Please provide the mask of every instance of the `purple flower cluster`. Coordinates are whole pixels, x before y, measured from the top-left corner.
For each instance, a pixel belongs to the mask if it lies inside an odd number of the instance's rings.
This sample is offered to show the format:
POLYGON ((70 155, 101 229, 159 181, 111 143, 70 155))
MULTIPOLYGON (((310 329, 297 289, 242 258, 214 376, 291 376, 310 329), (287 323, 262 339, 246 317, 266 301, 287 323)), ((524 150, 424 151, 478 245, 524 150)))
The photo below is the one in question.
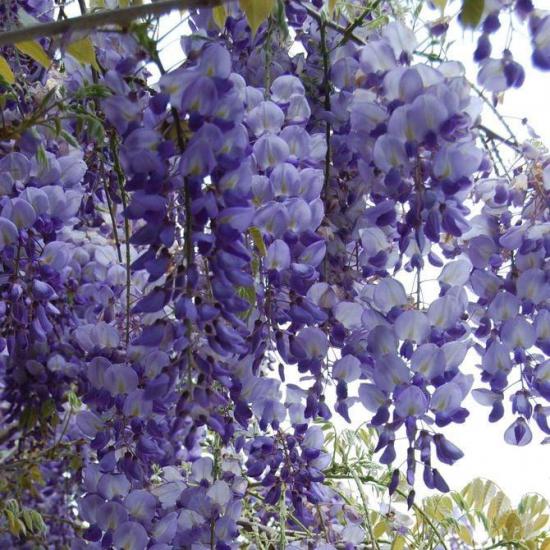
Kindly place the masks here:
MULTIPOLYGON (((398 488, 399 438, 406 441, 405 473, 411 506, 418 465, 427 487, 449 491, 439 465, 452 465, 464 455, 442 432, 447 425, 466 422, 468 394, 491 409, 489 421, 502 419, 508 395, 516 419, 503 435, 510 444, 524 445, 532 441, 532 420, 549 436, 550 367, 549 206, 550 172, 545 157, 529 153, 511 178, 495 177, 490 156, 479 139, 480 100, 473 97, 460 62, 416 63, 414 34, 397 20, 368 31, 368 40, 349 40, 343 15, 331 26, 317 12, 319 2, 288 2, 253 33, 237 5, 227 6, 224 28, 209 8, 190 13, 191 36, 182 38, 183 64, 165 71, 153 41, 118 32, 93 33, 97 64, 82 64, 68 53, 47 72, 31 59, 16 60, 5 47, 18 85, 1 84, 0 201, 0 381, 0 413, 6 429, 0 440, 1 455, 34 465, 42 484, 24 493, 24 504, 63 520, 48 527, 49 547, 137 549, 239 548, 251 515, 269 530, 273 524, 351 548, 365 537, 355 512, 326 481, 324 472, 333 465, 318 422, 337 413, 348 422, 359 419, 377 430, 379 462, 391 468, 390 494, 398 488), (468 352, 480 354, 480 389, 466 366, 468 352), (428 272, 436 274, 436 291, 429 297, 423 286, 428 272), (284 48, 288 21, 300 53, 284 48), (147 63, 155 63, 162 77, 152 85, 147 63)), ((498 29, 498 11, 511 3, 499 2, 482 20, 483 33, 476 53, 483 85, 496 93, 523 81, 523 70, 510 58, 490 60, 487 37, 498 29)), ((530 21, 536 66, 548 69, 548 18, 518 0, 514 8, 530 21)), ((1 14, 3 23, 21 13, 44 17, 52 3, 20 1, 1 14)), ((3 533, 0 545, 25 544, 3 533)))
POLYGON ((476 48, 473 55, 474 61, 479 64, 478 81, 485 89, 496 94, 511 88, 521 87, 525 79, 525 71, 521 64, 514 60, 512 49, 512 34, 508 36, 506 46, 502 53, 501 57, 493 57, 492 38, 500 32, 503 25, 512 28, 518 21, 522 24, 526 23, 529 29, 532 45, 532 64, 540 70, 550 70, 550 17, 547 12, 536 9, 532 0, 495 0, 482 4, 483 10, 479 23, 479 34, 476 48))

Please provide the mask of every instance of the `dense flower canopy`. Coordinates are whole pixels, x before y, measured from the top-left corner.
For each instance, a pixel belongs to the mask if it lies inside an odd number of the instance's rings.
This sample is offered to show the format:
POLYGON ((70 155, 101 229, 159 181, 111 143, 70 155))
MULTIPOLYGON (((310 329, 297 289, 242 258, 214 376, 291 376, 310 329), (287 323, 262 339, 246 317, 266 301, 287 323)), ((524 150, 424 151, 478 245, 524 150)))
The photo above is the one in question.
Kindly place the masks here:
MULTIPOLYGON (((231 3, 191 11, 181 41, 181 57, 173 67, 163 66, 151 21, 4 46, 0 60, 0 207, 1 325, 0 388, 2 496, 11 501, 13 521, 0 534, 0 547, 34 548, 32 523, 48 517, 44 548, 152 550, 239 548, 257 526, 282 525, 280 548, 354 548, 369 540, 357 512, 326 474, 336 470, 325 440, 331 417, 358 418, 375 430, 376 459, 388 468, 388 493, 403 495, 413 507, 417 484, 442 492, 450 491, 442 471, 464 455, 452 441, 452 424, 468 422, 467 395, 487 408, 490 422, 499 422, 507 408, 516 416, 511 426, 496 426, 508 443, 520 446, 550 436, 550 161, 542 147, 488 129, 480 120, 484 101, 494 110, 500 94, 529 78, 509 48, 494 58, 490 41, 509 24, 524 25, 532 39, 534 70, 550 70, 550 15, 525 0, 487 0, 483 4, 433 1, 425 39, 436 45, 450 25, 470 25, 477 34, 478 88, 466 79, 463 65, 421 48, 420 39, 389 2, 266 1, 231 3), (15 517, 22 506, 32 515, 30 528, 15 517), (436 293, 422 291, 429 274, 437 279, 436 293), (476 374, 466 367, 469 360, 479 364, 476 374)), ((48 21, 58 14, 51 0, 11 0, 0 9, 3 30, 48 21)))

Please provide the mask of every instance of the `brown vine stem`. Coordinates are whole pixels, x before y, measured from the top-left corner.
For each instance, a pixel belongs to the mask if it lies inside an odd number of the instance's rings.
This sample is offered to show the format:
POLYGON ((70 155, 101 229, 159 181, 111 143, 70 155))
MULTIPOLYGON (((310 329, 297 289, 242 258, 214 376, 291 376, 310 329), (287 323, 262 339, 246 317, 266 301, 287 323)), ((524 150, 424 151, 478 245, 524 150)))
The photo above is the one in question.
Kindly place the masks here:
MULTIPOLYGON (((324 109, 328 115, 331 110, 331 105, 330 64, 330 59, 328 50, 326 33, 327 19, 322 15, 319 23, 320 33, 320 44, 323 68, 323 82, 321 87, 324 92, 324 109)), ((326 150, 324 168, 324 181, 323 185, 322 198, 325 205, 325 217, 328 213, 328 198, 330 182, 331 146, 331 135, 332 129, 328 118, 325 124, 325 132, 326 150)), ((325 256, 323 264, 325 281, 328 280, 328 256, 325 256)))
POLYGON ((128 348, 130 339, 131 287, 131 259, 130 236, 130 223, 126 213, 128 203, 125 185, 125 177, 120 162, 118 152, 118 145, 113 134, 110 140, 110 147, 114 162, 114 168, 122 201, 124 220, 125 245, 126 257, 126 334, 125 338, 126 348, 128 348))
POLYGON ((222 4, 223 0, 162 0, 154 3, 139 5, 113 10, 105 10, 48 23, 36 24, 0 33, 0 46, 8 45, 23 41, 33 40, 39 38, 60 35, 68 32, 96 30, 105 25, 126 26, 136 19, 148 16, 159 16, 176 9, 210 8, 222 4))
MULTIPOLYGON (((185 268, 187 270, 186 283, 186 294, 189 299, 192 291, 189 279, 189 271, 194 261, 193 234, 192 201, 187 178, 184 178, 183 194, 185 215, 184 238, 185 268)), ((189 319, 185 319, 185 324, 189 345, 187 349, 187 384, 190 391, 192 391, 193 383, 192 372, 193 358, 191 342, 193 331, 193 324, 189 319)), ((175 127, 178 147, 180 154, 184 154, 186 145, 185 139, 179 113, 176 107, 172 106, 171 112, 175 127)), ((167 72, 160 58, 156 45, 150 52, 159 71, 163 76, 167 72)))

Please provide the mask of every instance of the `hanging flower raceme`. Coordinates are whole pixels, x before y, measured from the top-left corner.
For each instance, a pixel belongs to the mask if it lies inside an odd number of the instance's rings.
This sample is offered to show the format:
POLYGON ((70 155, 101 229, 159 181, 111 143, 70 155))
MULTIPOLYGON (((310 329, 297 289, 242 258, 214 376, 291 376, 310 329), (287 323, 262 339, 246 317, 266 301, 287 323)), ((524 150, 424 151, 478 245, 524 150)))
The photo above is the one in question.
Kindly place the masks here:
MULTIPOLYGON (((354 11, 364 12, 363 2, 351 2, 330 20, 322 2, 286 1, 260 25, 235 4, 191 11, 179 66, 166 70, 155 42, 135 32, 94 32, 80 40, 89 48, 85 62, 65 36, 48 72, 40 63, 59 43, 41 40, 17 63, 10 47, 2 49, 9 71, 0 63, 2 120, 0 156, 1 412, 7 429, 0 439, 0 452, 9 472, 20 463, 30 470, 20 479, 11 472, 0 492, 21 494, 21 504, 62 519, 47 528, 48 545, 53 547, 169 550, 182 547, 232 549, 248 544, 256 522, 273 541, 290 529, 296 539, 290 547, 351 548, 364 544, 370 528, 334 480, 344 471, 327 451, 329 419, 336 413, 348 422, 364 421, 378 436, 373 450, 386 468, 388 491, 403 493, 399 463, 409 488, 407 503, 412 506, 419 478, 429 489, 450 490, 440 470, 463 457, 448 426, 468 420, 467 396, 490 408, 489 420, 496 423, 509 408, 515 419, 504 431, 504 440, 519 447, 533 441, 535 425, 548 436, 550 322, 548 280, 550 170, 546 158, 532 147, 523 149, 525 163, 510 178, 496 175, 493 155, 480 147, 481 100, 473 97, 460 62, 417 63, 415 34, 394 17, 384 1, 355 24, 354 11), (473 351, 481 357, 476 377, 466 363, 473 351), (162 74, 155 83, 149 63, 162 74)), ((529 24, 536 66, 548 68, 548 16, 522 1, 486 3, 476 57, 481 85, 496 94, 523 83, 524 73, 508 49, 501 58, 491 58, 491 38, 510 9, 529 24)), ((3 29, 12 20, 47 19, 53 5, 46 2, 11 3, 0 15, 3 29)), ((0 545, 17 547, 19 534, 1 533, 0 545)))
POLYGON ((511 410, 518 418, 505 433, 506 442, 516 445, 526 445, 532 440, 530 422, 532 418, 546 435, 549 431, 544 408, 536 398, 548 399, 545 373, 547 341, 548 294, 546 257, 548 236, 548 203, 536 163, 527 163, 522 174, 518 174, 515 187, 508 191, 503 180, 493 179, 483 180, 478 184, 476 194, 483 205, 482 212, 469 236, 467 252, 473 264, 469 283, 479 300, 471 305, 471 315, 477 326, 475 335, 480 342, 475 346, 481 357, 482 380, 490 387, 475 389, 473 395, 479 403, 492 408, 488 419, 494 423, 502 418, 506 410, 504 397, 508 392, 511 402, 511 410), (507 390, 517 382, 521 383, 521 390, 507 390), (523 180, 527 185, 516 185, 523 180))

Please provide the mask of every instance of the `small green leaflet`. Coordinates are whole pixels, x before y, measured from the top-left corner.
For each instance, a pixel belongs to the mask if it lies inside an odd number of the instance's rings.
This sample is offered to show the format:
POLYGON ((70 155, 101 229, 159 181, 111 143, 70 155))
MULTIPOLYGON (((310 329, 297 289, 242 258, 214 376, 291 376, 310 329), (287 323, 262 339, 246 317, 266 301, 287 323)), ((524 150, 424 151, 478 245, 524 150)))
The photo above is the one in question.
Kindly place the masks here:
POLYGON ((261 257, 266 257, 267 252, 261 231, 256 227, 250 227, 249 232, 256 247, 261 257))
POLYGON ((10 66, 4 57, 0 55, 0 76, 3 80, 9 84, 15 83, 15 77, 10 66))
POLYGON ((464 26, 473 28, 477 27, 481 20, 483 14, 484 8, 484 0, 463 0, 463 3, 460 18, 464 26))
POLYGON ((275 0, 239 0, 239 4, 241 9, 245 14, 254 35, 255 35, 260 25, 266 20, 273 10, 275 6, 275 0))

